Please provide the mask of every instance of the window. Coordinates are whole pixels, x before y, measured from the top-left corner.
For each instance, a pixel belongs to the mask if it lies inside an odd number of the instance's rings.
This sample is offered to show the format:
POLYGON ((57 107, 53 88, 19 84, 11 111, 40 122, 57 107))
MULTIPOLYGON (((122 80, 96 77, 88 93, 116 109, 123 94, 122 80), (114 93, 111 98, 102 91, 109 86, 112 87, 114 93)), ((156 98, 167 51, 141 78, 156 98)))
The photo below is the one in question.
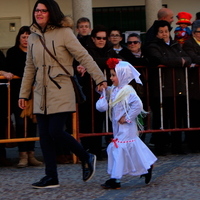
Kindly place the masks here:
POLYGON ((98 24, 102 24, 108 28, 110 28, 114 26, 121 28, 122 32, 127 31, 138 30, 142 32, 146 32, 145 12, 145 6, 128 6, 126 7, 117 7, 97 8, 93 8, 93 20, 94 26, 98 24))

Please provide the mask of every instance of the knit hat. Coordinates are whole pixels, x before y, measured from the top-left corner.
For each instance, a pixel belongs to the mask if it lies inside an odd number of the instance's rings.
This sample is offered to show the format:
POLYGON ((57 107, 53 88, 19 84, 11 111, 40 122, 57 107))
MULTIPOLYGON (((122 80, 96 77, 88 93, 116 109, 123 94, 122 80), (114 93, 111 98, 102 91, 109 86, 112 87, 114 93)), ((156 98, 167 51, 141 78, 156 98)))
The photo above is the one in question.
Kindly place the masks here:
POLYGON ((189 13, 185 12, 179 12, 177 16, 176 17, 178 18, 178 22, 176 23, 177 25, 180 24, 186 24, 191 25, 192 23, 190 21, 192 17, 193 16, 189 13))

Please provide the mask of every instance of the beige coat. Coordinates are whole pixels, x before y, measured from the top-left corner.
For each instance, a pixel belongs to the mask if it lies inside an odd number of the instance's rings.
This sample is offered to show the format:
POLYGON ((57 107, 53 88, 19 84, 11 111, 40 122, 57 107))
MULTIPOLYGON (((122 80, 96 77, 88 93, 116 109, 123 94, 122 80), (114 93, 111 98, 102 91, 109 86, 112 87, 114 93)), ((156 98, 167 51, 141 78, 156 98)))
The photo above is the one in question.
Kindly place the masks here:
POLYGON ((103 74, 97 65, 92 58, 82 46, 77 39, 72 30, 68 18, 64 19, 62 28, 48 26, 45 33, 41 33, 37 26, 33 25, 31 28, 32 33, 29 37, 28 42, 28 48, 26 64, 21 87, 19 99, 20 98, 28 99, 30 95, 31 91, 32 85, 34 85, 34 114, 44 114, 46 109, 46 114, 50 114, 62 112, 72 112, 76 110, 75 101, 75 96, 72 84, 70 79, 58 64, 45 50, 39 39, 39 34, 43 39, 47 47, 59 61, 73 76, 74 73, 72 63, 74 58, 81 63, 80 64, 86 68, 88 72, 95 81, 97 85, 106 79, 103 74), (61 87, 60 90, 53 81, 54 81, 61 87))

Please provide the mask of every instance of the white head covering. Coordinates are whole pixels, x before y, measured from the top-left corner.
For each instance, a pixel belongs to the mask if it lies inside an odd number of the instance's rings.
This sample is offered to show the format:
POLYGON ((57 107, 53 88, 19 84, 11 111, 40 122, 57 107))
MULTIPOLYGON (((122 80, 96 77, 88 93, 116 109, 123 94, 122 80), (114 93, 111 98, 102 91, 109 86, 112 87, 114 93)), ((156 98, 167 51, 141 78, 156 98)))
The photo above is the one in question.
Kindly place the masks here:
POLYGON ((137 83, 142 84, 142 83, 139 77, 140 75, 140 73, 129 63, 125 61, 119 61, 119 62, 115 67, 115 71, 118 78, 119 83, 118 87, 122 87, 128 84, 129 84, 134 78, 137 83))

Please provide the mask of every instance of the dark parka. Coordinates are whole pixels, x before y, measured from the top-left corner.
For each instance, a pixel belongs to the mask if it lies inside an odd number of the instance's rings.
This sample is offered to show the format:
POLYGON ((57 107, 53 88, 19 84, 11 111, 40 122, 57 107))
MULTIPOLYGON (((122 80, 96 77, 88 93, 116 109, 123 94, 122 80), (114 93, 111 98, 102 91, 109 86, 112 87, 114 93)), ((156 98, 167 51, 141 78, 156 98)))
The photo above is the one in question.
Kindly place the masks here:
POLYGON ((103 74, 97 65, 92 58, 87 52, 77 39, 75 35, 72 30, 72 23, 71 18, 65 18, 62 22, 62 27, 57 27, 50 25, 48 25, 45 32, 43 34, 40 30, 35 24, 30 27, 32 32, 28 39, 28 48, 26 64, 21 87, 20 94, 20 98, 28 99, 31 92, 31 88, 34 82, 34 113, 38 113, 43 114, 45 113, 50 114, 62 112, 72 112, 76 110, 75 101, 75 96, 73 87, 70 79, 61 68, 59 65, 45 50, 38 37, 41 36, 47 47, 51 52, 66 69, 73 75, 74 73, 73 69, 72 64, 74 58, 82 64, 87 70, 95 81, 96 84, 98 84, 105 80, 103 74), (60 86, 60 90, 55 83, 55 81, 60 86))
POLYGON ((146 56, 148 57, 150 64, 149 73, 149 80, 152 87, 151 87, 153 91, 151 91, 154 96, 159 96, 159 76, 158 69, 156 66, 160 65, 164 65, 167 66, 162 68, 162 87, 163 97, 169 97, 173 96, 173 70, 174 68, 175 82, 176 87, 175 90, 175 96, 181 96, 186 95, 185 84, 186 86, 185 75, 185 67, 187 67, 191 64, 191 60, 189 56, 184 52, 182 50, 179 44, 178 43, 171 40, 169 45, 165 43, 163 39, 156 38, 151 42, 149 44, 146 50, 147 54, 146 56), (182 57, 185 61, 185 62, 184 66, 182 66, 182 57))

